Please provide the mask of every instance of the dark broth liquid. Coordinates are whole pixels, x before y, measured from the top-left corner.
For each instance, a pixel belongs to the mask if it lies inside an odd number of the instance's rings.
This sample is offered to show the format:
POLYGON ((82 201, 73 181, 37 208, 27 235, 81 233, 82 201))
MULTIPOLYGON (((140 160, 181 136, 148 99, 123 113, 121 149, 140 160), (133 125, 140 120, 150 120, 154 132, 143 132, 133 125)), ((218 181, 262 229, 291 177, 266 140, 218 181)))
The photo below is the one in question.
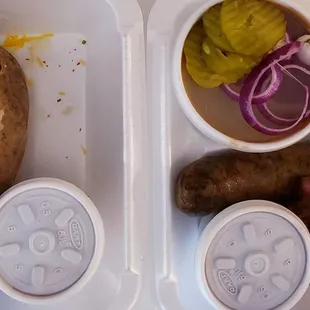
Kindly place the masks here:
POLYGON ((281 6, 277 5, 285 14, 287 22, 287 31, 289 34, 291 39, 294 40, 298 39, 301 36, 305 34, 309 33, 309 21, 308 21, 299 13, 293 10, 286 7, 281 6))

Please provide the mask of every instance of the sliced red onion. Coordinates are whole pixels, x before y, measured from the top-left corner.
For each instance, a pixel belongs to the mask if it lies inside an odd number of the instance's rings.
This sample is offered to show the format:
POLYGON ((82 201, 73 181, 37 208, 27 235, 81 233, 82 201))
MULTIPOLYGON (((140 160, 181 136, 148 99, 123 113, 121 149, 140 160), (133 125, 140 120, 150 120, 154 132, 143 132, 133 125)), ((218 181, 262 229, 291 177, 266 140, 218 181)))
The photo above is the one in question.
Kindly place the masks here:
MULTIPOLYGON (((268 82, 269 86, 266 88, 264 84, 266 83, 263 83, 262 87, 257 87, 260 89, 258 94, 254 94, 252 104, 257 105, 263 104, 269 100, 275 95, 279 88, 281 84, 283 77, 282 71, 280 67, 276 66, 275 66, 270 69, 271 73, 271 79, 270 81, 266 80, 268 82)), ((240 100, 240 93, 232 89, 230 85, 224 83, 221 87, 226 94, 233 100, 238 101, 240 100)))
MULTIPOLYGON (((272 76, 267 79, 263 82, 261 87, 257 86, 265 91, 262 91, 253 97, 253 104, 255 104, 260 113, 268 120, 275 124, 282 125, 289 125, 295 122, 297 119, 288 119, 280 117, 274 114, 268 107, 267 103, 275 94, 279 88, 283 78, 282 70, 279 66, 275 66, 271 68, 271 72, 272 76), (264 85, 267 83, 270 84, 268 88, 264 85)), ((232 100, 239 101, 240 97, 239 93, 231 88, 230 85, 225 84, 221 86, 223 90, 232 100)))
MULTIPOLYGON (((287 74, 301 85, 304 87, 307 87, 309 91, 309 88, 300 81, 293 75, 289 72, 287 72, 288 69, 292 69, 299 70, 310 76, 310 70, 307 69, 299 65, 293 64, 289 64, 282 66, 280 64, 278 65, 282 68, 282 72, 284 69, 286 74, 287 74)), ((308 111, 307 112, 305 118, 307 118, 310 114, 310 110, 308 111)))
MULTIPOLYGON (((256 117, 253 111, 253 100, 254 94, 260 80, 266 72, 276 65, 280 62, 286 59, 299 52, 303 46, 303 42, 296 42, 291 43, 287 44, 270 54, 266 56, 258 66, 252 70, 250 74, 247 77, 244 83, 240 93, 240 98, 239 102, 242 114, 245 119, 250 126, 258 131, 267 135, 277 135, 289 132, 299 124, 304 119, 307 114, 308 109, 309 105, 309 90, 307 86, 302 83, 297 79, 300 85, 305 88, 306 93, 306 97, 305 104, 301 113, 298 119, 294 123, 287 127, 277 129, 268 127, 259 121, 256 117)), ((284 69, 286 74, 296 79, 285 67, 284 69)))
MULTIPOLYGON (((269 108, 266 102, 262 104, 257 106, 257 108, 264 117, 275 124, 281 125, 285 125, 287 126, 292 124, 297 121, 297 118, 285 118, 275 115, 269 108)), ((303 67, 295 64, 288 64, 283 66, 279 64, 278 63, 278 67, 285 69, 294 69, 299 70, 307 74, 308 75, 310 75, 310 71, 303 67)), ((310 115, 310 111, 307 111, 307 113, 304 118, 306 118, 310 115)), ((300 81, 293 76, 292 75, 293 79, 294 79, 300 83, 300 81)))
MULTIPOLYGON (((257 108, 258 110, 265 118, 266 119, 275 124, 280 125, 288 126, 292 124, 296 121, 296 118, 284 118, 276 115, 270 110, 268 106, 267 101, 266 101, 261 104, 257 105, 257 108)), ((272 68, 276 68, 282 72, 281 67, 278 65, 276 65, 272 68)), ((281 78, 281 82, 282 82, 283 76, 282 74, 281 78)), ((263 89, 265 89, 266 88, 263 83, 263 89)), ((266 83, 266 82, 267 81, 263 82, 266 83)))
POLYGON ((253 95, 253 103, 256 104, 260 104, 266 102, 272 98, 277 92, 282 82, 283 78, 282 69, 278 66, 274 66, 270 68, 271 72, 271 81, 266 80, 269 84, 268 88, 265 87, 265 83, 263 83, 260 92, 257 96, 253 95))
POLYGON ((298 120, 295 118, 285 118, 275 115, 269 108, 266 102, 262 104, 257 106, 258 111, 268 120, 273 123, 279 125, 289 126, 295 123, 298 120))
MULTIPOLYGON (((272 75, 267 79, 263 82, 261 87, 258 86, 258 88, 264 90, 257 95, 253 96, 253 104, 255 104, 260 113, 268 120, 275 124, 288 126, 295 122, 297 118, 291 119, 283 118, 276 115, 269 109, 267 103, 275 94, 279 88, 283 78, 282 70, 279 66, 275 66, 270 69, 272 75), (268 89, 265 85, 266 83, 269 84, 268 89)), ((224 92, 232 99, 239 102, 240 96, 239 92, 232 89, 230 85, 225 84, 221 86, 224 92)))
MULTIPOLYGON (((306 68, 296 64, 285 64, 284 66, 280 65, 279 64, 280 68, 289 69, 294 69, 299 70, 303 72, 308 75, 310 75, 310 70, 306 69, 306 68)), ((299 83, 300 81, 294 77, 294 79, 298 81, 299 83)))
POLYGON ((240 96, 239 92, 238 92, 233 89, 232 88, 229 84, 222 84, 221 87, 225 94, 233 100, 235 101, 239 101, 240 96))

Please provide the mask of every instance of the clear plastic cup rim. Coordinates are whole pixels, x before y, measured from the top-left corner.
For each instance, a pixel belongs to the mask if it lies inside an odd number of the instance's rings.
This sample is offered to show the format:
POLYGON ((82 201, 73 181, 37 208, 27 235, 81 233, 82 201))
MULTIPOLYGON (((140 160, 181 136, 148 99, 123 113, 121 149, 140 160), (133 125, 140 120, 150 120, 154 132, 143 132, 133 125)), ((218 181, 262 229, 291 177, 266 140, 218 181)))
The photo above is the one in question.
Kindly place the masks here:
POLYGON ((37 305, 45 305, 65 300, 75 295, 90 281, 97 271, 101 263, 105 241, 104 228, 101 216, 96 207, 89 197, 79 188, 72 184, 62 180, 51 178, 38 178, 22 182, 14 186, 4 193, 0 198, 0 210, 9 200, 22 193, 31 190, 41 188, 49 188, 59 190, 68 194, 76 199, 86 210, 93 224, 95 239, 95 244, 93 256, 87 269, 80 279, 67 289, 57 294, 46 296, 35 296, 23 293, 15 289, 0 277, 0 290, 15 300, 28 304, 37 305))

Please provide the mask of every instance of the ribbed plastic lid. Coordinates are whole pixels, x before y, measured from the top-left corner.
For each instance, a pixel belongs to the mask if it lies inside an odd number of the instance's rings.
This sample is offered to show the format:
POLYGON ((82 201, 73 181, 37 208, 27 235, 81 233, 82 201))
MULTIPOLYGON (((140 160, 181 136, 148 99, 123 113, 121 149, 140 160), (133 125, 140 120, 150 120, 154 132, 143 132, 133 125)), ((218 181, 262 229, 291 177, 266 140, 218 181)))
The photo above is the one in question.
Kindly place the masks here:
POLYGON ((222 212, 211 221, 204 232, 200 243, 199 256, 203 265, 204 282, 212 300, 217 299, 216 305, 223 305, 221 309, 255 310, 288 309, 299 300, 309 285, 308 257, 309 253, 309 234, 305 227, 299 219, 289 211, 276 204, 270 203, 271 207, 268 213, 268 202, 253 201, 253 212, 251 212, 251 202, 243 204, 244 208, 236 206, 222 212), (258 211, 260 202, 262 204, 263 212, 258 211))
POLYGON ((216 236, 210 246, 206 259, 206 274, 207 280, 214 294, 228 306, 234 309, 249 309, 253 310, 272 309, 286 301, 294 292, 299 285, 304 274, 306 263, 305 248, 301 237, 297 230, 286 220, 274 214, 262 213, 250 213, 239 217, 228 223, 216 236))
POLYGON ((80 279, 87 269, 93 256, 95 243, 95 236, 93 224, 86 210, 77 199, 63 191, 51 188, 35 188, 20 193, 11 197, 0 210, 0 277, 9 285, 22 293, 38 296, 48 296, 64 291, 80 279))

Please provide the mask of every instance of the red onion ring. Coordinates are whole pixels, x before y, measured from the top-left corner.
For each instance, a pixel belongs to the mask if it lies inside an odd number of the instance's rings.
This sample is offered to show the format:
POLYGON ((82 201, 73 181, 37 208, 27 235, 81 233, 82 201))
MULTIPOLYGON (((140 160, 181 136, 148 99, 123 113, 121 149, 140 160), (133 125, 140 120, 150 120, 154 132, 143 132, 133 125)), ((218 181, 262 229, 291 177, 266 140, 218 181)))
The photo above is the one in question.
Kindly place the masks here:
MULTIPOLYGON (((284 68, 286 74, 287 74, 292 78, 298 82, 298 83, 304 87, 307 87, 309 90, 309 88, 300 81, 293 75, 289 72, 288 73, 287 69, 292 69, 299 70, 310 76, 310 70, 307 69, 299 65, 293 64, 289 64, 282 66, 280 64, 278 65, 282 68, 282 72, 284 68)), ((305 118, 307 118, 310 114, 310 110, 308 111, 307 112, 305 118)))
MULTIPOLYGON (((270 68, 271 74, 271 80, 267 89, 261 88, 265 90, 260 90, 259 93, 254 95, 253 98, 252 104, 257 105, 263 104, 264 103, 271 99, 277 92, 281 84, 282 80, 283 77, 281 68, 280 68, 276 66, 270 68)), ((221 87, 226 94, 232 99, 236 101, 240 101, 240 94, 236 91, 232 89, 230 85, 224 83, 221 87)))
MULTIPOLYGON (((290 69, 294 69, 299 70, 303 72, 308 75, 310 75, 310 70, 306 69, 306 68, 299 65, 293 64, 285 64, 284 66, 278 65, 281 67, 279 68, 290 69)), ((294 79, 296 80, 295 76, 294 79)), ((299 80, 296 81, 300 82, 299 80)))
MULTIPOLYGON (((279 66, 275 66, 271 68, 271 81, 265 81, 262 87, 263 91, 253 97, 253 104, 255 104, 260 113, 268 120, 275 124, 282 125, 290 125, 296 121, 296 119, 288 119, 280 117, 276 115, 269 109, 266 102, 272 98, 278 90, 282 81, 283 77, 282 71, 279 66), (263 86, 267 82, 269 83, 269 87, 267 88, 263 86)), ((223 90, 232 100, 239 101, 240 97, 239 93, 231 88, 229 84, 225 84, 221 86, 223 90)))
POLYGON ((274 114, 269 108, 266 102, 262 104, 257 106, 258 111, 268 120, 275 124, 280 125, 288 126, 294 124, 294 121, 295 123, 297 119, 295 118, 286 118, 280 117, 274 114))
MULTIPOLYGON (((257 106, 258 111, 264 116, 264 118, 275 124, 284 126, 288 126, 294 123, 297 119, 295 118, 284 118, 276 115, 270 110, 266 100, 266 102, 263 103, 257 106)), ((282 74, 282 71, 281 66, 277 65, 276 66, 272 68, 278 68, 279 71, 280 69, 282 74)), ((280 77, 283 78, 283 77, 284 76, 280 77)))
MULTIPOLYGON (((285 118, 275 115, 269 108, 266 102, 259 105, 257 105, 257 108, 262 115, 268 120, 275 124, 288 126, 296 122, 297 118, 285 118)), ((310 75, 310 71, 303 67, 294 64, 290 64, 282 66, 278 64, 277 66, 280 68, 289 69, 296 69, 302 71, 308 75, 310 75)), ((306 119, 310 113, 310 111, 308 111, 305 117, 306 119)))
MULTIPOLYGON (((281 47, 272 53, 266 56, 262 61, 257 67, 253 69, 247 77, 244 83, 240 93, 240 98, 239 102, 242 114, 245 119, 250 126, 256 130, 264 134, 269 135, 277 135, 289 132, 295 127, 301 123, 307 114, 308 109, 309 105, 309 88, 297 79, 300 85, 305 88, 306 93, 306 97, 305 104, 301 113, 298 119, 294 123, 289 126, 285 128, 278 128, 280 129, 271 128, 261 123, 256 117, 253 111, 253 102, 252 104, 254 93, 260 80, 267 71, 276 65, 280 62, 287 59, 301 50, 303 46, 303 42, 296 42, 291 43, 287 44, 281 47)), ((288 75, 296 79, 291 73, 284 68, 284 69, 288 75)))
POLYGON ((223 84, 219 87, 221 87, 225 94, 233 100, 235 101, 239 101, 240 95, 238 92, 231 88, 232 87, 228 84, 223 84))

